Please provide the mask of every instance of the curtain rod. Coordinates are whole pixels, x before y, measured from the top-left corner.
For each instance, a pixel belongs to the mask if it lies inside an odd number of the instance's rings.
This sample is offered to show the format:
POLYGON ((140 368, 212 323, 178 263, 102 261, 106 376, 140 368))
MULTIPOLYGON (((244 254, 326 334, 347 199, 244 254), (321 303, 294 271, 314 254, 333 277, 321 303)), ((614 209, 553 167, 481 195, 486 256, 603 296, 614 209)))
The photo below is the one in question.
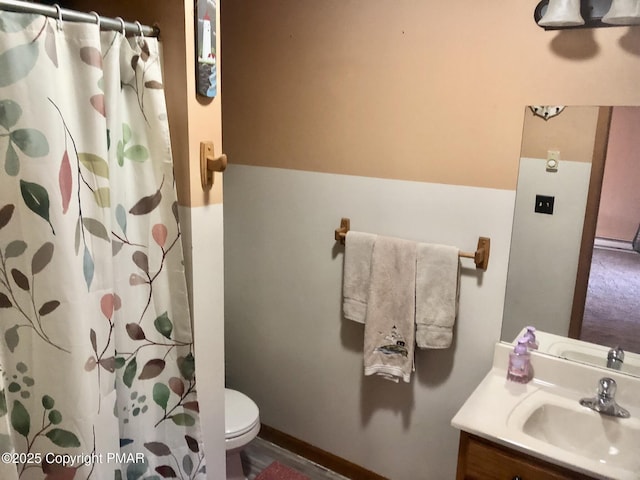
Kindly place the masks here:
POLYGON ((103 17, 93 13, 88 13, 51 6, 37 4, 19 0, 0 0, 0 10, 4 10, 22 13, 34 13, 69 21, 89 23, 97 23, 99 18, 99 24, 102 29, 111 30, 122 31, 124 25, 125 32, 136 34, 141 34, 151 37, 157 37, 161 30, 156 26, 149 26, 136 23, 122 21, 118 18, 111 18, 103 17))

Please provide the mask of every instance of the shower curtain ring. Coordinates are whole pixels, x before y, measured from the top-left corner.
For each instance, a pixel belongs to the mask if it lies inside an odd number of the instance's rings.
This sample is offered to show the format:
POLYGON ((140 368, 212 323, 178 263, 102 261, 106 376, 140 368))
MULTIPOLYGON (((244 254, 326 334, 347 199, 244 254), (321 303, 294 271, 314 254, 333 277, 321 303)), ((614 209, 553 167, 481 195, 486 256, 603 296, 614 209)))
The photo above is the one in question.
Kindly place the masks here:
POLYGON ((138 33, 141 38, 144 39, 144 35, 141 23, 140 22, 136 20, 135 23, 137 25, 138 29, 138 33))
POLYGON ((119 21, 121 25, 121 32, 124 37, 126 34, 126 29, 124 20, 120 17, 115 17, 115 19, 119 21))
POLYGON ((93 11, 90 12, 90 14, 93 15, 96 21, 96 24, 98 27, 99 30, 101 26, 101 18, 97 12, 93 11))
POLYGON ((62 30, 62 11, 60 5, 56 3, 56 4, 53 5, 56 11, 57 18, 56 23, 57 28, 59 31, 62 30))

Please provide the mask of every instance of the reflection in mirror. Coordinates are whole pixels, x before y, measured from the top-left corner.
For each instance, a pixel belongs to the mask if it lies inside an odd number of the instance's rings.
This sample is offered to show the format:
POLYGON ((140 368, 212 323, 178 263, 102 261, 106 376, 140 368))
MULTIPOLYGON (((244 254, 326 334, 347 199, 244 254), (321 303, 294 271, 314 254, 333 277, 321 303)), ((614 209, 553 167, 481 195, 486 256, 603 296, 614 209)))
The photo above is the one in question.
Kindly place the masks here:
POLYGON ((570 106, 559 115, 547 120, 534 116, 529 108, 525 108, 525 116, 501 340, 512 342, 526 325, 533 325, 540 330, 565 337, 572 337, 608 348, 618 345, 628 352, 640 353, 640 242, 637 238, 640 225, 640 162, 636 153, 640 130, 640 107, 570 106), (556 169, 547 159, 558 156, 556 169), (544 213, 545 207, 552 207, 552 213, 544 213))
POLYGON ((560 357, 575 361, 605 368, 610 368, 625 373, 636 376, 640 376, 640 355, 635 353, 625 352, 622 356, 622 360, 617 362, 610 361, 613 357, 612 349, 601 345, 539 331, 535 334, 539 345, 538 351, 560 357))

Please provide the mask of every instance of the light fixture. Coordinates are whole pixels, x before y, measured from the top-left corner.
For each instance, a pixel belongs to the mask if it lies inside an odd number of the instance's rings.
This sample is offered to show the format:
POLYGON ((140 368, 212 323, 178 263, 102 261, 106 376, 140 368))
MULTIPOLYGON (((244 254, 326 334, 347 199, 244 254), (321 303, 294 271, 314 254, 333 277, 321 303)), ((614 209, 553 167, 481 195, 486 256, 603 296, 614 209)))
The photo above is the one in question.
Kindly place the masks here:
POLYGON ((640 25, 640 0, 541 0, 534 10, 534 21, 546 30, 559 30, 566 29, 610 27, 640 25))
POLYGON ((543 16, 537 23, 541 26, 546 27, 568 27, 584 25, 585 22, 580 13, 580 0, 549 0, 547 8, 543 16))
POLYGON ((613 25, 635 25, 640 24, 640 0, 613 0, 610 9, 602 18, 602 22, 613 25))
POLYGON ((535 115, 547 120, 551 118, 560 114, 564 110, 565 106, 530 106, 530 108, 535 115))

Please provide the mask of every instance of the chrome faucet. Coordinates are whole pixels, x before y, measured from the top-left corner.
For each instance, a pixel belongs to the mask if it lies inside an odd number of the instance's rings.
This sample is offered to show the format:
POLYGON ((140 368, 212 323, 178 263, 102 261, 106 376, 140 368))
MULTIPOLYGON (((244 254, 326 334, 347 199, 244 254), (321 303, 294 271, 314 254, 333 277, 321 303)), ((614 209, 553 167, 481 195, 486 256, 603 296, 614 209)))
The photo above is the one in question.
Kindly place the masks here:
POLYGON ((580 404, 602 414, 622 418, 629 418, 630 414, 627 410, 619 406, 615 400, 615 395, 617 387, 616 383, 612 378, 604 377, 599 380, 597 396, 592 398, 584 398, 580 400, 580 404))
POLYGON ((617 346, 610 349, 608 353, 607 360, 607 367, 617 370, 621 370, 622 365, 624 361, 624 351, 618 346, 617 346))

